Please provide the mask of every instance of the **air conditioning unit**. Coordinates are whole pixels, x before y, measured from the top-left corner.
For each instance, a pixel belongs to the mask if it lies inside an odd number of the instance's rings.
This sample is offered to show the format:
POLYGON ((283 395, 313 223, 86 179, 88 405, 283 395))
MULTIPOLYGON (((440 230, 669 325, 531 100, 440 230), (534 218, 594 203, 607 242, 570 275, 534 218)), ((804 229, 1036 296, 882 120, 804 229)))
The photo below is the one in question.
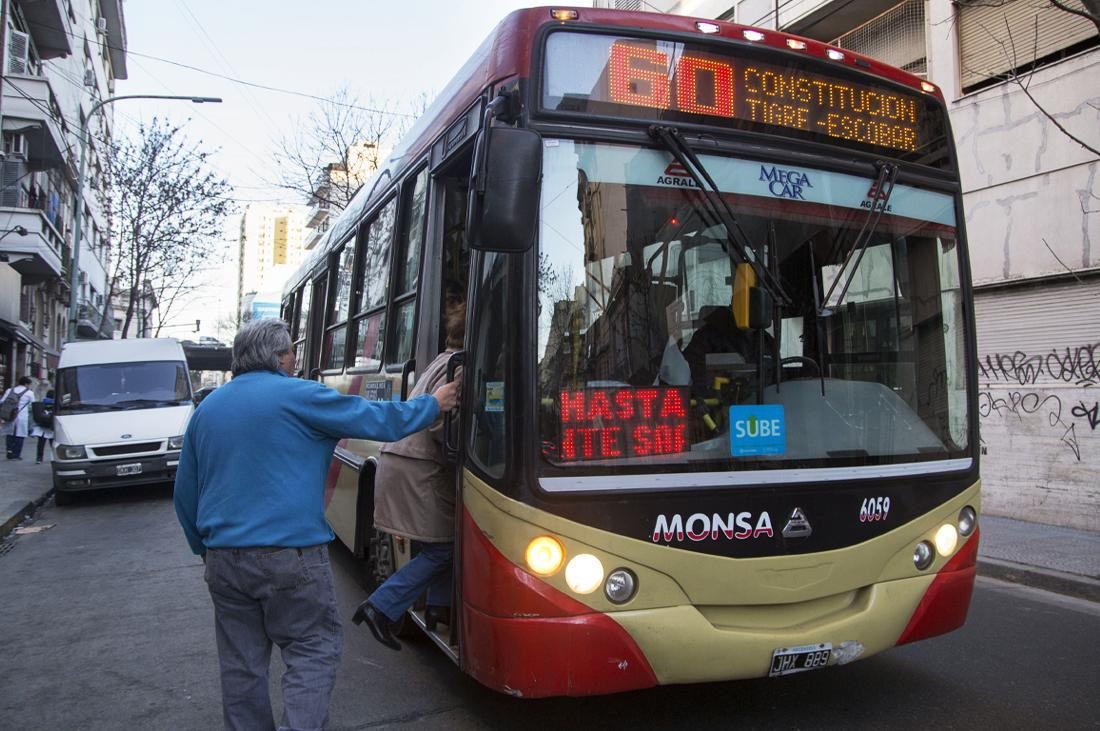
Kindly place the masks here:
POLYGON ((9 28, 9 34, 7 54, 7 74, 26 74, 28 70, 29 38, 28 34, 9 28))
POLYGON ((96 29, 98 33, 103 34, 107 33, 107 21, 105 17, 100 17, 96 19, 96 29))

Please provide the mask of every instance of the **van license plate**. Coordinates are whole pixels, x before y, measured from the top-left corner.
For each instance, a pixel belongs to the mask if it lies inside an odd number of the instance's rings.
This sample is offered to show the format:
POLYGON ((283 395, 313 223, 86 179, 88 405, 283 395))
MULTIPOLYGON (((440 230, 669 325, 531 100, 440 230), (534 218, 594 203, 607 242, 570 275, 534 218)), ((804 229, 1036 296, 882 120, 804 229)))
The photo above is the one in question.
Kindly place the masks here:
POLYGON ((119 476, 123 476, 139 474, 142 472, 142 463, 136 463, 132 464, 116 465, 116 474, 119 476))
POLYGON ((830 660, 832 647, 830 643, 825 643, 786 648, 777 648, 773 653, 769 677, 775 677, 803 672, 826 667, 830 660))

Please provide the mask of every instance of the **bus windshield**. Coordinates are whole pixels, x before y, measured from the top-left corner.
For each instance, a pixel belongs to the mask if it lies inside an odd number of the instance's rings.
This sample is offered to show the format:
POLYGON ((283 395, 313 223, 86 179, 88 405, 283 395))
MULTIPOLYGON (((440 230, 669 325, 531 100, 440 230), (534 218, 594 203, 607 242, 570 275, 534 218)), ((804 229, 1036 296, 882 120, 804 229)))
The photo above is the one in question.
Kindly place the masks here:
POLYGON ((953 196, 898 184, 886 202, 874 179, 760 160, 709 155, 699 156, 736 217, 739 239, 705 206, 691 177, 667 152, 658 149, 546 139, 540 229, 537 359, 543 474, 598 474, 614 471, 750 470, 901 463, 965 457, 968 438, 964 316, 953 196), (768 267, 790 299, 764 327, 750 328, 732 305, 750 267, 768 267), (822 302, 831 282, 852 280, 841 302, 822 302), (865 229, 873 207, 883 209, 869 237, 865 229), (747 241, 754 264, 747 266, 737 240, 747 241))

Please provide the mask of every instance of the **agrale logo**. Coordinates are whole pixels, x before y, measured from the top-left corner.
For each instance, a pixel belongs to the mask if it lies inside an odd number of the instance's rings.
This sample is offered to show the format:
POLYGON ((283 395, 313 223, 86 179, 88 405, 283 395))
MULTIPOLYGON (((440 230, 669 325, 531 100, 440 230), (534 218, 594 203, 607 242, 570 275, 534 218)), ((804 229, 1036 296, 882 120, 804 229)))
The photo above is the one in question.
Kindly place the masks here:
POLYGON ((652 541, 670 543, 674 540, 682 542, 686 536, 690 541, 718 540, 720 536, 728 540, 755 538, 762 536, 773 537, 773 526, 769 515, 765 510, 754 520, 751 512, 729 513, 725 516, 718 514, 693 513, 685 519, 680 513, 669 516, 661 514, 657 516, 652 535, 652 541))
POLYGON ((657 183, 663 185, 669 185, 677 187, 692 188, 697 188, 697 186, 686 168, 680 162, 672 161, 666 168, 663 175, 657 177, 657 183))
POLYGON ((879 186, 877 181, 872 181, 865 200, 860 203, 860 207, 866 209, 870 209, 873 201, 876 209, 881 209, 887 212, 892 212, 892 205, 886 202, 886 193, 879 186))
POLYGON ((767 183, 769 192, 776 197, 800 200, 805 200, 804 193, 805 189, 814 187, 808 175, 804 172, 792 169, 782 169, 774 165, 769 168, 761 164, 759 180, 767 183))

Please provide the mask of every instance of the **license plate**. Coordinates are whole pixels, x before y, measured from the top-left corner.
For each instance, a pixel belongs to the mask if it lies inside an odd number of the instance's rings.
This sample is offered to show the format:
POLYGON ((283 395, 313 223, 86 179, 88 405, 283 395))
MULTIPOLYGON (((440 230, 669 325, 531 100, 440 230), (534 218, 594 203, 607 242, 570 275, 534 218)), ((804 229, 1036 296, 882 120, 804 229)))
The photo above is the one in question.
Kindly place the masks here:
POLYGON ((140 474, 142 471, 142 463, 136 463, 132 464, 116 465, 116 475, 121 476, 140 474))
POLYGON ((828 666, 832 652, 832 645, 828 643, 785 648, 777 648, 773 653, 769 677, 775 677, 799 673, 822 668, 828 666))

